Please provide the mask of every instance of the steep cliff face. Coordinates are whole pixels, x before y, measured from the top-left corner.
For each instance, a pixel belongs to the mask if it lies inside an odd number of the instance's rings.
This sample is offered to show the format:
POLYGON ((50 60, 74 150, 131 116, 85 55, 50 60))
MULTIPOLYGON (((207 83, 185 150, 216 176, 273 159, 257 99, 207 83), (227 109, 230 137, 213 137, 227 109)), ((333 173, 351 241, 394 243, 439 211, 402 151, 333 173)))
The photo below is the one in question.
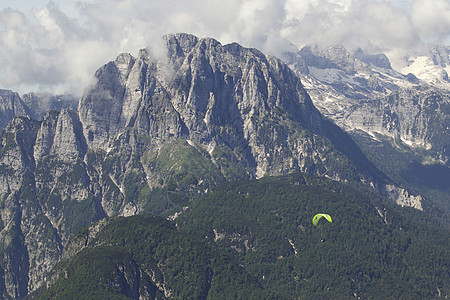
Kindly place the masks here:
POLYGON ((1 182, 1 228, 0 237, 2 246, 0 260, 0 266, 3 276, 0 284, 2 297, 23 298, 27 293, 29 288, 33 288, 35 284, 41 282, 43 274, 50 269, 59 257, 59 253, 62 249, 57 235, 43 213, 36 198, 36 188, 33 174, 34 164, 32 147, 40 124, 27 118, 16 118, 7 126, 6 130, 2 132, 0 154, 1 182), (44 263, 42 257, 47 257, 44 263))
POLYGON ((450 94, 448 91, 427 87, 404 90, 392 94, 387 97, 374 100, 365 101, 351 109, 346 114, 344 124, 349 129, 359 129, 372 134, 376 133, 399 139, 405 144, 413 148, 417 148, 425 150, 431 158, 444 164, 448 164, 448 148, 450 144, 448 126, 450 123, 450 94))
POLYGON ((114 142, 121 139, 120 134, 130 134, 135 141, 130 143, 131 151, 138 153, 144 143, 147 150, 159 151, 162 144, 182 138, 208 152, 213 160, 221 167, 219 152, 226 151, 231 158, 249 169, 250 177, 280 174, 297 170, 307 170, 310 163, 321 166, 317 172, 326 172, 330 167, 326 166, 324 153, 339 156, 322 137, 326 134, 321 115, 315 108, 297 76, 282 62, 253 49, 247 49, 235 44, 223 46, 213 39, 199 39, 190 35, 179 34, 166 37, 168 49, 168 60, 158 60, 146 51, 141 51, 137 59, 123 53, 114 61, 101 68, 96 75, 98 83, 89 90, 80 101, 79 112, 87 142, 91 149, 101 149, 108 152, 114 147, 114 142), (322 150, 312 145, 322 143, 322 150), (146 136, 147 141, 143 141, 142 136, 146 136))
POLYGON ((77 115, 74 111, 69 109, 56 113, 52 112, 48 113, 42 122, 36 138, 34 149, 36 190, 38 198, 47 217, 60 236, 63 242, 80 226, 98 218, 97 214, 104 215, 101 211, 98 211, 96 201, 90 187, 90 180, 83 159, 88 149, 82 132, 82 128, 77 115))
POLYGON ((51 110, 56 111, 60 111, 64 109, 71 108, 75 110, 77 109, 79 98, 74 95, 70 94, 55 95, 48 93, 28 93, 21 96, 22 99, 28 108, 30 116, 30 118, 37 120, 42 120, 47 112, 51 110))
POLYGON ((42 120, 45 114, 50 110, 61 111, 62 109, 71 108, 76 110, 79 99, 72 95, 53 95, 42 93, 29 93, 21 96, 17 93, 9 90, 0 90, 0 129, 2 129, 16 116, 29 117, 35 120, 42 120))
POLYGON ((98 219, 95 200, 89 190, 89 181, 82 158, 86 150, 86 144, 82 135, 82 129, 76 113, 71 110, 64 110, 60 113, 49 112, 41 123, 27 118, 16 117, 2 132, 0 152, 1 212, 1 227, 0 236, 2 243, 0 266, 4 275, 1 281, 3 297, 23 298, 29 291, 36 289, 60 257, 64 242, 76 230, 94 220, 98 219))
POLYGON ((11 119, 15 116, 29 116, 29 111, 27 106, 22 100, 18 94, 9 90, 0 90, 0 129, 5 127, 11 119))

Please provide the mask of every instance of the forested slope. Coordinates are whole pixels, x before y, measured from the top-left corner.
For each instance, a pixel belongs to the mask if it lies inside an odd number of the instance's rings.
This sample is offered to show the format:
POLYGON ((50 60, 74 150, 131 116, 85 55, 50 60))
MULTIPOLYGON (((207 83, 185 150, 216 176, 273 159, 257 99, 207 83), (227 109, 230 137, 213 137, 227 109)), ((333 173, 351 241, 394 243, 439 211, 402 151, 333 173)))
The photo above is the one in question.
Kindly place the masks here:
POLYGON ((280 177, 268 177, 255 181, 238 181, 225 183, 197 201, 173 223, 150 215, 106 219, 95 225, 78 233, 66 247, 63 261, 59 264, 46 284, 48 288, 33 294, 32 298, 52 298, 61 299, 75 295, 88 297, 171 298, 219 299, 223 298, 244 299, 284 299, 320 297, 349 299, 355 297, 375 299, 428 299, 448 296, 450 292, 448 230, 421 211, 380 203, 378 196, 348 185, 304 174, 294 174, 280 177), (318 212, 330 213, 333 223, 322 220, 316 228, 310 220, 318 212))

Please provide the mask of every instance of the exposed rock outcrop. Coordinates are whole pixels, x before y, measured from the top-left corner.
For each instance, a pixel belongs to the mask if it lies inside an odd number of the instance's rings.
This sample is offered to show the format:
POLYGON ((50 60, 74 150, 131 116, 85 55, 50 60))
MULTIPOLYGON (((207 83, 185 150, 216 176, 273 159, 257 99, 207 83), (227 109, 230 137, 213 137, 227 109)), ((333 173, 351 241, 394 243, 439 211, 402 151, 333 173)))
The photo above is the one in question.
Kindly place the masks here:
POLYGON ((15 116, 29 116, 29 112, 28 108, 21 98, 18 94, 12 91, 8 90, 0 90, 0 129, 5 127, 11 119, 15 116))

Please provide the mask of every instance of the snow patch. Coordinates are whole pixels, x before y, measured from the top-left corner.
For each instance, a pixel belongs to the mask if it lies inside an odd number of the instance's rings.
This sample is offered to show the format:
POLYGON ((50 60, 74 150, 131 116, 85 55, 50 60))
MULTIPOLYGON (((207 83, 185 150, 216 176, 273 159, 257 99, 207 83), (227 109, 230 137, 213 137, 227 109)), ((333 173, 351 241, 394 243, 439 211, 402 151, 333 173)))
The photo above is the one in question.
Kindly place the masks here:
POLYGON ((443 71, 449 69, 449 67, 443 68, 440 66, 433 63, 432 59, 426 56, 417 56, 410 59, 408 65, 401 69, 401 72, 404 74, 412 73, 418 78, 428 83, 433 84, 446 83, 443 79, 443 71))
POLYGON ((359 84, 356 82, 351 78, 346 75, 344 71, 336 69, 331 68, 321 69, 314 67, 310 66, 309 69, 310 74, 315 78, 320 81, 330 84, 341 82, 346 82, 352 84, 359 84))
POLYGON ((403 139, 402 140, 401 138, 402 142, 411 147, 414 145, 412 141, 403 139))
POLYGON ((423 141, 414 141, 410 140, 400 137, 401 141, 405 144, 412 148, 419 147, 424 148, 427 150, 428 150, 432 149, 432 145, 431 143, 427 143, 423 141))
POLYGON ((376 136, 373 132, 369 131, 366 131, 366 133, 370 135, 372 139, 374 139, 378 141, 379 141, 379 138, 378 140, 376 136))
POLYGON ((121 194, 125 196, 123 187, 120 186, 115 180, 111 174, 108 175, 108 176, 116 187, 118 188, 121 193, 121 194))
POLYGON ((382 210, 376 206, 375 207, 375 208, 378 213, 378 214, 385 224, 387 224, 387 215, 386 208, 382 208, 384 209, 382 210))

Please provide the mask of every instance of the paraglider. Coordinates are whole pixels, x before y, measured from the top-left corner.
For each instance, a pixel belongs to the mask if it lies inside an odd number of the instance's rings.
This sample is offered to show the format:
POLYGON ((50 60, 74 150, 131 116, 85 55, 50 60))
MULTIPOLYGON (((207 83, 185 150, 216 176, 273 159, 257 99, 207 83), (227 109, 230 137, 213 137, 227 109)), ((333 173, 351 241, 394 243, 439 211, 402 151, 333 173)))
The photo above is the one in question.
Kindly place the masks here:
POLYGON ((322 213, 318 213, 320 214, 317 214, 313 217, 312 222, 314 226, 317 226, 320 219, 323 217, 329 221, 327 222, 332 222, 332 219, 330 215, 322 213))
MULTIPOLYGON (((319 227, 318 223, 321 218, 325 218, 327 221, 331 223, 332 221, 332 219, 330 215, 322 213, 319 213, 314 216, 312 220, 313 225, 317 227, 318 225, 319 227)), ((322 235, 321 241, 322 243, 325 242, 325 239, 322 235)))

